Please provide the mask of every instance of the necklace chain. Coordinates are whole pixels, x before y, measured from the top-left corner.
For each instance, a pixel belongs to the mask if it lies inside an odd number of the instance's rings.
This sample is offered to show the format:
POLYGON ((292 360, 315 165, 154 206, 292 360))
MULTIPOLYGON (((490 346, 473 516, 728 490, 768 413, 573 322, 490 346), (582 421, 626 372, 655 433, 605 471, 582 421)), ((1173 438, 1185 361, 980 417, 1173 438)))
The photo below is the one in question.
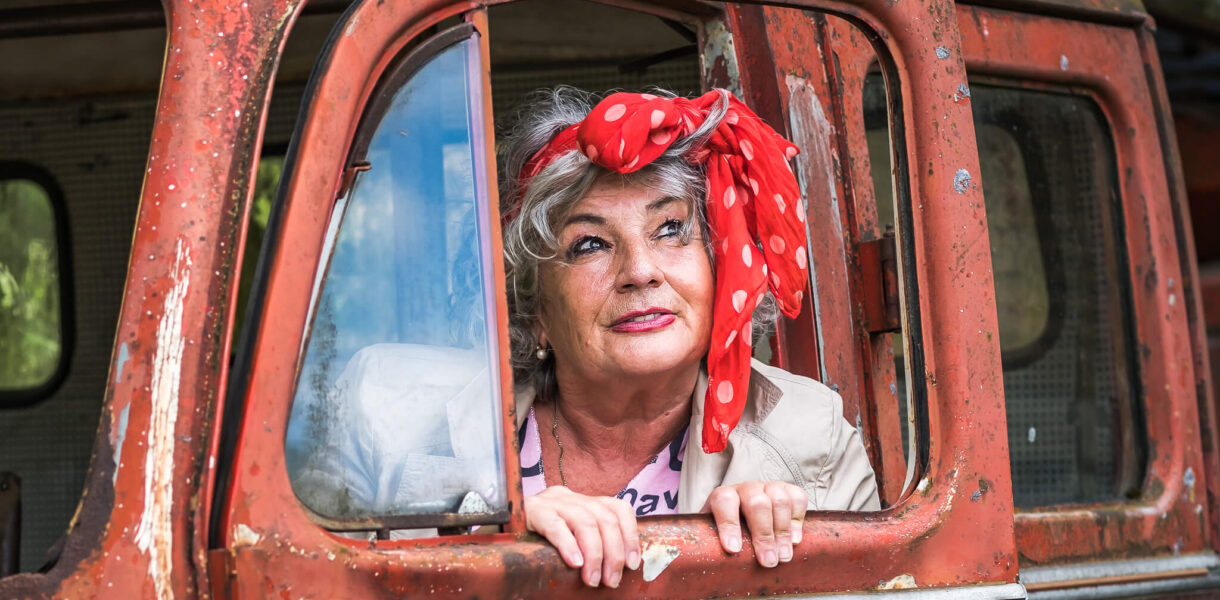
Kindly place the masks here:
POLYGON ((558 403, 556 400, 553 404, 553 420, 551 432, 559 450, 558 461, 558 468, 561 479, 561 483, 564 487, 568 487, 563 467, 564 449, 561 441, 558 435, 559 418, 558 403))

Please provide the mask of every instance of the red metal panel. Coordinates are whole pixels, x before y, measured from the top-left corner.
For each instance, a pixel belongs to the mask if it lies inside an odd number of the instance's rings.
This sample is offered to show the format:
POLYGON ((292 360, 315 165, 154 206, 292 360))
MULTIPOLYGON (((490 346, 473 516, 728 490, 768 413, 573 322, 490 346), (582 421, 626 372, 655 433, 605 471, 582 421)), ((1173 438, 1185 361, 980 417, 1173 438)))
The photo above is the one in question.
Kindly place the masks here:
MULTIPOLYGON (((909 121, 904 134, 914 169, 909 173, 919 206, 913 233, 919 261, 913 269, 927 289, 937 290, 937 303, 921 300, 929 384, 931 462, 925 485, 897 508, 877 514, 818 513, 805 522, 805 540, 791 564, 772 570, 760 569, 749 552, 729 558, 720 550, 709 518, 697 516, 643 521, 645 543, 673 546, 680 554, 657 580, 645 584, 637 573, 627 573, 618 594, 671 598, 870 589, 899 575, 910 575, 919 587, 1015 581, 1016 566, 997 346, 975 334, 980 329, 995 330, 995 309, 976 298, 978 286, 991 286, 987 276, 964 279, 964 272, 986 273, 989 259, 980 210, 962 210, 982 203, 978 188, 955 193, 952 174, 960 167, 978 173, 969 109, 952 102, 953 91, 964 72, 961 61, 937 61, 932 41, 956 49, 951 3, 941 0, 890 2, 873 0, 856 5, 824 3, 876 29, 898 64, 909 121), (924 131, 932 122, 956 125, 924 131)), ((411 3, 364 3, 354 12, 327 65, 301 141, 301 163, 290 186, 283 242, 273 269, 266 319, 260 325, 263 340, 255 358, 248 406, 224 531, 231 560, 223 561, 235 596, 398 596, 411 591, 496 597, 572 597, 611 592, 581 588, 577 572, 563 566, 553 548, 525 534, 456 537, 420 542, 358 542, 328 534, 310 521, 294 499, 283 464, 283 438, 312 279, 321 246, 325 212, 308 205, 337 189, 347 142, 376 75, 398 48, 437 20, 471 8, 473 3, 433 0, 411 3)))
POLYGON ((1162 156, 1170 191, 1170 198, 1183 273, 1183 303, 1185 308, 1194 358, 1196 396, 1198 405, 1201 441, 1210 516, 1208 535, 1213 549, 1220 550, 1220 434, 1216 391, 1213 385, 1215 380, 1209 364, 1211 354, 1206 333, 1207 318, 1203 311, 1202 297, 1205 287, 1201 280, 1194 235, 1188 222, 1192 217, 1190 201, 1194 194, 1188 194, 1189 181, 1185 175, 1170 109, 1170 104, 1152 31, 1146 28, 1140 31, 1140 44, 1159 128, 1162 156))
POLYGON ((1190 267, 1179 263, 1178 241, 1153 103, 1145 70, 1131 67, 1145 64, 1137 30, 961 6, 958 15, 964 57, 972 75, 998 76, 1015 81, 1063 85, 1096 98, 1113 128, 1127 237, 1147 431, 1149 438, 1149 461, 1143 496, 1135 502, 1092 506, 1066 506, 1052 511, 1019 513, 1016 518, 1017 541, 1023 565, 1197 551, 1209 548, 1209 507, 1201 479, 1206 472, 1202 456, 1196 384, 1200 377, 1186 313, 1188 298, 1181 287, 1190 267))
MULTIPOLYGON (((864 304, 868 286, 886 283, 864 269, 861 253, 864 243, 881 239, 884 233, 878 223, 876 198, 871 175, 872 168, 863 113, 864 79, 877 60, 875 51, 863 32, 846 20, 830 16, 827 20, 835 76, 843 115, 841 119, 844 170, 850 180, 849 209, 854 221, 853 233, 859 246, 850 255, 854 261, 857 288, 852 290, 857 318, 866 322, 869 318, 864 304)), ((860 343, 866 381, 862 410, 872 421, 871 433, 883 484, 883 497, 890 502, 896 502, 905 478, 907 467, 902 444, 902 430, 909 425, 899 418, 899 403, 893 346, 890 334, 870 334, 862 331, 860 343)))
MULTIPOLYGON (((826 382, 836 387, 845 400, 845 416, 864 426, 871 458, 879 475, 880 492, 887 505, 897 502, 906 474, 896 396, 889 384, 878 390, 872 380, 893 378, 892 355, 883 366, 873 364, 873 340, 866 326, 865 299, 869 283, 881 283, 881 273, 863 269, 860 257, 860 242, 876 238, 876 215, 862 113, 863 77, 875 51, 860 31, 843 19, 831 16, 812 18, 796 10, 768 8, 769 38, 782 43, 774 44, 777 80, 792 129, 816 134, 805 142, 807 157, 801 164, 807 191, 811 249, 818 286, 818 333, 826 382), (810 69, 810 57, 817 56, 824 69, 810 69), (812 46, 804 47, 792 40, 803 40, 812 46), (847 59, 849 70, 840 66, 847 59)), ((879 343, 889 349, 889 336, 876 336, 879 343)))
POLYGON ((239 4, 212 0, 166 1, 168 42, 157 116, 141 198, 102 422, 85 493, 58 563, 47 575, 27 574, 0 581, 0 596, 75 598, 193 598, 205 585, 206 485, 213 418, 218 413, 226 372, 232 315, 248 203, 270 86, 283 40, 300 6, 287 0, 247 0, 239 4))

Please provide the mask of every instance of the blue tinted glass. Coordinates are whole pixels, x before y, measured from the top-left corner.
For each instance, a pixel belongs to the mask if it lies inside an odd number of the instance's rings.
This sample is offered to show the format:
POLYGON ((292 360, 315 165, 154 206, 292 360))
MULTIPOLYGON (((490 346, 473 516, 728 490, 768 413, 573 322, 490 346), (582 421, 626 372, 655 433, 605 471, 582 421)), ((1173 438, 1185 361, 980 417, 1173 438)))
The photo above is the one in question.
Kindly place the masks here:
POLYGON ((490 345, 487 295, 490 277, 485 208, 479 206, 473 157, 482 140, 472 140, 468 62, 478 47, 468 40, 450 47, 432 58, 399 89, 371 139, 366 159, 371 168, 359 176, 349 197, 337 204, 328 234, 329 255, 314 293, 314 312, 286 440, 289 469, 297 495, 316 512, 333 517, 383 516, 456 511, 469 492, 476 492, 493 510, 505 507, 496 362, 490 345))

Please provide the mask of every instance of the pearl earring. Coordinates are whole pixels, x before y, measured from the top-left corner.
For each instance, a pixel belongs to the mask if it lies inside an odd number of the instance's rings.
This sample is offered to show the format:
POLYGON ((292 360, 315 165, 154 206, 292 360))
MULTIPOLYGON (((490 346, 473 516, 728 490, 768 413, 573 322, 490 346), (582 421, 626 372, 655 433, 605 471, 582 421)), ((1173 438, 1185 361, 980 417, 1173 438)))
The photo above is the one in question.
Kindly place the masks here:
POLYGON ((549 349, 538 346, 536 353, 536 357, 541 361, 547 358, 549 353, 549 349))

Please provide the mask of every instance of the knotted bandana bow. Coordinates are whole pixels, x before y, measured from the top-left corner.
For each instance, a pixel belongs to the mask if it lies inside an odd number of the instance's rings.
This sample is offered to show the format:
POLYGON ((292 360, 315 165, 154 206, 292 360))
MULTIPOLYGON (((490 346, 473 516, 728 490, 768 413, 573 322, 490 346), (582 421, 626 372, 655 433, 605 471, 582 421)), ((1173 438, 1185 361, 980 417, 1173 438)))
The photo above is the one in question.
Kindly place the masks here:
MULTIPOLYGON (((739 421, 747 398, 750 370, 752 314, 769 286, 783 313, 793 318, 799 313, 807 278, 805 215, 797 184, 788 162, 799 151, 729 93, 729 108, 705 145, 694 149, 688 160, 706 165, 707 187, 706 212, 712 236, 716 276, 711 345, 707 359, 709 379, 704 404, 702 447, 707 454, 724 450, 730 432, 739 421)), ((581 121, 560 132, 527 162, 519 176, 523 186, 559 156, 579 150, 593 162, 609 170, 624 174, 639 170, 663 154, 672 144, 698 129, 721 100, 721 92, 713 91, 695 99, 659 97, 651 94, 616 93, 604 99, 581 121)), ((520 211, 519 203, 505 212, 505 220, 512 220, 520 211)))

